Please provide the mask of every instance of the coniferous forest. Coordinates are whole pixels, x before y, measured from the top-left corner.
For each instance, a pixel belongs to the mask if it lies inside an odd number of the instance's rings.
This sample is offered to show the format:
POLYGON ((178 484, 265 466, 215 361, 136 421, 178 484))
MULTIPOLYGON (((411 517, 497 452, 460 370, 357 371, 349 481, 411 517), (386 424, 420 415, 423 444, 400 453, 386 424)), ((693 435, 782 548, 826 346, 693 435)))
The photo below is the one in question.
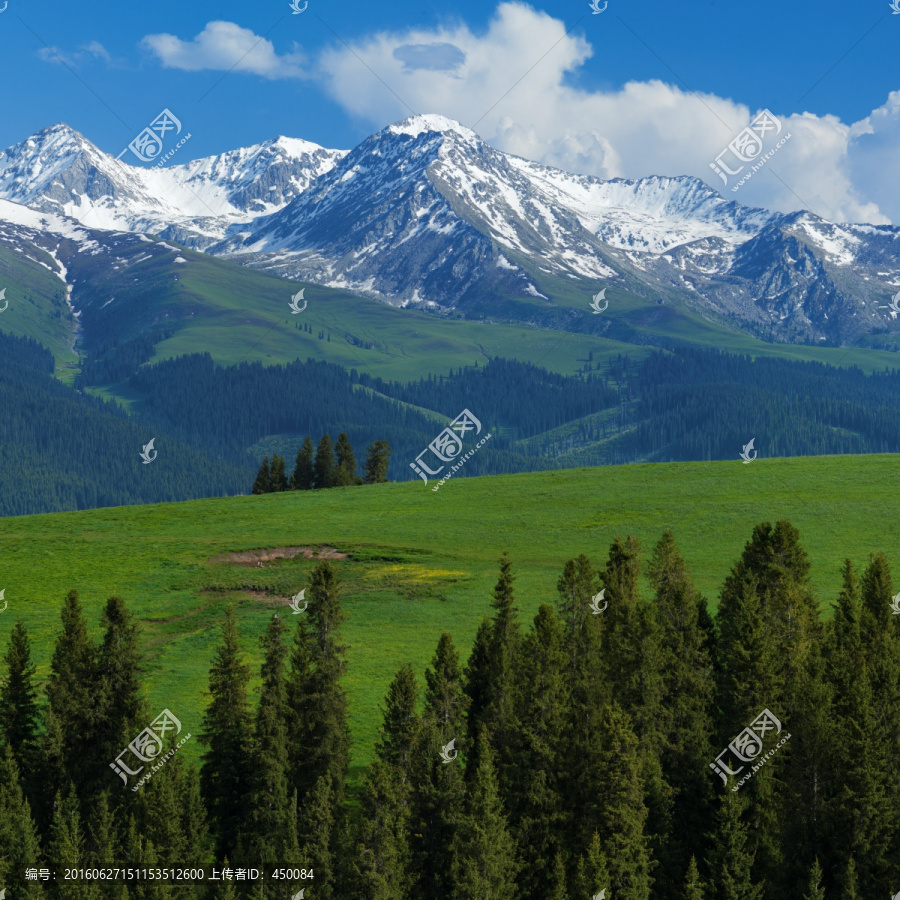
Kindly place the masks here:
POLYGON ((616 539, 602 559, 578 555, 561 568, 555 597, 546 597, 532 622, 520 614, 514 561, 503 555, 496 585, 472 646, 466 653, 445 632, 425 672, 401 664, 382 703, 383 723, 372 761, 359 781, 348 779, 350 744, 339 571, 330 560, 316 563, 305 591, 309 605, 293 631, 275 614, 263 635, 259 701, 251 701, 246 651, 232 610, 223 613, 200 734, 202 765, 187 764, 169 732, 162 752, 143 751, 163 763, 127 777, 112 767, 132 740, 160 714, 141 697, 141 634, 122 598, 108 599, 96 638, 73 589, 65 600, 47 680, 38 685, 28 635, 20 622, 11 633, 0 688, 0 878, 14 898, 186 898, 291 897, 390 900, 573 900, 602 897, 618 900, 758 900, 889 897, 900 887, 900 632, 892 614, 892 577, 884 554, 843 564, 843 586, 837 597, 815 597, 810 586, 809 563, 796 528, 785 521, 757 525, 722 585, 715 614, 695 588, 671 531, 645 552, 634 538, 616 539), (204 869, 203 884, 150 879, 63 881, 64 870, 118 867, 204 869), (266 880, 210 881, 210 873, 260 868, 266 880), (41 867, 57 871, 56 881, 24 878, 41 867), (275 869, 294 870, 278 881, 267 876, 275 869))
MULTIPOLYGON (((33 341, 0 334, 0 409, 0 516, 249 493, 264 457, 270 461, 270 481, 260 480, 260 491, 280 490, 281 477, 271 480, 273 456, 283 460, 289 489, 292 455, 305 435, 343 433, 347 444, 365 448, 390 436, 393 481, 417 479, 411 464, 449 421, 467 407, 493 437, 466 465, 466 477, 630 462, 734 459, 751 437, 762 457, 895 452, 900 445, 900 377, 895 371, 865 375, 861 370, 684 348, 656 351, 639 363, 622 356, 598 364, 588 359, 579 375, 564 376, 533 365, 502 359, 409 383, 390 382, 313 359, 272 367, 250 362, 222 368, 207 354, 194 354, 143 366, 127 382, 137 402, 129 415, 118 404, 85 394, 92 380, 76 379, 74 389, 55 378, 53 356, 33 341), (149 466, 140 462, 140 448, 153 437, 160 457, 149 466)), ((362 466, 339 483, 353 483, 367 474, 362 466)), ((119 373, 119 362, 112 357, 102 364, 119 373)))

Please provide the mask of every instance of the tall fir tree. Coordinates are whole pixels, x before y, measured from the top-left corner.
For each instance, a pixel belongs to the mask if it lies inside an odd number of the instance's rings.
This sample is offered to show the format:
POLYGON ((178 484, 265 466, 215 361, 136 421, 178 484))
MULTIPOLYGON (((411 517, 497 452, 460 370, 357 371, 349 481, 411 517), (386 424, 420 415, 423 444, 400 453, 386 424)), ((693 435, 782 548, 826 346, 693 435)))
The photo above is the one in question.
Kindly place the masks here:
POLYGON ((271 492, 272 488, 270 467, 268 455, 266 456, 258 471, 257 475, 252 488, 252 494, 257 495, 271 492))
POLYGON ((704 900, 705 894, 705 886, 701 879, 696 861, 696 857, 692 855, 690 861, 684 883, 683 891, 681 897, 685 900, 704 900))
POLYGON ((334 834, 336 830, 336 809, 331 777, 326 773, 320 776, 309 793, 300 811, 299 820, 300 867, 313 870, 316 897, 322 900, 330 900, 342 896, 339 892, 334 849, 334 834))
POLYGON ((467 698, 463 690, 459 656, 448 633, 442 633, 431 666, 425 673, 425 704, 412 758, 411 779, 412 787, 410 825, 411 869, 414 887, 413 894, 421 900, 437 900, 449 895, 452 890, 451 871, 452 856, 450 851, 457 820, 461 812, 464 790, 460 759, 445 763, 440 751, 463 733, 467 698))
MULTIPOLYGON (((857 662, 858 679, 851 687, 851 704, 844 722, 850 726, 842 736, 847 742, 845 749, 855 754, 839 777, 845 799, 867 817, 854 821, 852 848, 860 892, 864 896, 881 894, 891 890, 896 868, 900 861, 900 820, 896 799, 900 794, 900 776, 894 764, 900 743, 900 636, 890 607, 893 590, 890 568, 884 553, 872 556, 860 582, 859 646, 862 663, 857 662)), ((841 828, 839 820, 833 827, 841 828)))
MULTIPOLYGON (((71 788, 64 799, 61 794, 56 795, 47 856, 50 864, 57 873, 63 873, 67 869, 83 869, 89 867, 89 863, 79 811, 79 802, 71 788)), ((94 884, 79 879, 63 881, 59 876, 50 885, 50 896, 62 900, 96 900, 99 892, 94 884)))
POLYGON ((825 891, 822 884, 823 874, 817 857, 810 870, 806 891, 803 896, 803 900, 825 900, 825 891))
POLYGON ((510 757, 519 764, 510 774, 510 818, 518 845, 528 847, 518 882, 526 900, 548 897, 565 888, 566 878, 559 879, 558 866, 565 864, 567 816, 576 812, 564 808, 561 778, 562 742, 569 714, 570 688, 566 675, 567 659, 560 622, 552 607, 543 603, 534 621, 533 630, 523 639, 522 658, 529 664, 520 670, 517 698, 517 727, 510 757))
POLYGON ((409 776, 412 752, 420 725, 417 710, 419 691, 414 672, 411 665, 407 663, 402 666, 391 683, 387 693, 380 738, 375 745, 376 754, 381 761, 396 773, 399 784, 406 790, 409 786, 409 776))
POLYGON ((41 862, 39 840, 29 806, 20 785, 18 768, 9 746, 5 744, 0 747, 0 884, 9 890, 13 896, 36 900, 44 896, 41 882, 26 879, 26 869, 38 868, 41 862))
POLYGON ((672 790, 671 818, 659 849, 659 866, 654 894, 676 900, 683 890, 683 874, 695 853, 703 854, 707 824, 712 813, 713 783, 709 777, 708 764, 713 755, 713 741, 715 734, 713 665, 707 647, 700 614, 704 602, 694 586, 671 531, 666 531, 655 548, 648 572, 654 591, 654 611, 658 627, 662 680, 661 710, 662 744, 658 751, 663 777, 672 790))
POLYGON ((349 758, 349 734, 347 722, 347 698, 341 680, 346 671, 345 647, 341 642, 341 627, 345 619, 341 605, 337 572, 330 561, 321 561, 312 571, 307 592, 309 606, 296 631, 291 657, 291 667, 287 685, 290 790, 297 790, 301 806, 321 776, 328 777, 337 808, 343 804, 344 785, 349 758))
POLYGON ((277 454, 273 454, 272 462, 270 472, 270 490, 273 492, 282 492, 288 490, 288 480, 286 474, 286 468, 285 459, 277 454))
MULTIPOLYGON (((53 798, 58 791, 63 791, 71 779, 84 804, 83 792, 89 780, 96 777, 98 757, 96 751, 102 708, 97 699, 101 695, 96 647, 90 638, 77 590, 70 590, 66 598, 61 614, 62 628, 55 645, 46 690, 49 702, 46 733, 42 742, 41 761, 41 777, 46 787, 44 801, 35 814, 43 830, 49 828, 53 798)), ((115 755, 103 761, 105 766, 115 755)))
POLYGON ((406 811, 403 796, 409 792, 402 787, 390 766, 378 759, 369 766, 365 774, 360 802, 362 811, 358 826, 353 877, 355 895, 376 900, 405 900, 409 897, 412 877, 409 842, 409 817, 406 811))
MULTIPOLYGON (((597 760, 598 768, 595 778, 599 791, 595 801, 596 829, 600 837, 609 866, 610 882, 613 896, 629 900, 649 900, 651 894, 653 861, 647 829, 647 807, 644 801, 642 754, 627 714, 614 703, 603 710, 600 753, 597 760)), ((591 819, 592 803, 583 810, 586 820, 591 819)))
POLYGON ((314 457, 313 445, 311 437, 307 436, 298 451, 294 470, 290 480, 290 490, 311 490, 314 483, 314 469, 313 465, 314 457))
POLYGON ((367 450, 367 455, 364 470, 364 479, 366 484, 376 484, 388 482, 389 461, 391 456, 391 451, 388 441, 372 441, 367 450))
POLYGON ((517 728, 516 721, 515 696, 519 665, 521 637, 516 604, 511 560, 505 552, 500 560, 500 574, 493 592, 492 606, 493 612, 487 646, 486 695, 480 708, 474 703, 470 711, 468 726, 468 772, 475 773, 478 767, 477 749, 480 745, 479 734, 485 728, 490 735, 495 755, 495 763, 502 799, 508 804, 512 758, 512 742, 517 728))
POLYGON ((609 700, 609 689, 605 677, 601 645, 603 612, 594 616, 591 605, 598 589, 596 573, 589 559, 583 554, 567 561, 557 584, 558 596, 557 607, 562 627, 566 664, 564 675, 570 691, 559 761, 559 776, 567 822, 566 846, 573 860, 578 860, 586 851, 587 845, 598 826, 599 816, 597 807, 603 730, 603 711, 609 700))
POLYGON ((321 438, 317 448, 314 463, 314 488, 319 489, 334 487, 336 483, 336 461, 331 437, 327 433, 321 438))
POLYGON ((336 454, 336 463, 334 475, 335 486, 347 486, 362 483, 357 473, 357 463, 347 432, 340 432, 335 450, 336 454))
POLYGON ((825 676, 833 694, 831 713, 832 725, 827 744, 830 751, 830 769, 823 786, 826 797, 823 828, 826 848, 821 857, 826 865, 826 876, 831 884, 842 885, 846 869, 854 854, 866 856, 870 846, 885 846, 882 828, 890 801, 879 770, 885 761, 879 752, 873 709, 866 649, 862 641, 862 602, 859 582, 851 561, 846 558, 842 571, 842 585, 830 624, 827 643, 825 676))
POLYGON ((468 787, 465 810, 457 828, 452 847, 452 875, 454 886, 453 896, 462 900, 514 900, 517 891, 516 878, 519 868, 519 860, 515 842, 509 828, 500 797, 489 734, 484 730, 479 735, 477 770, 468 787))
POLYGON ((211 823, 217 835, 217 857, 233 856, 245 812, 246 788, 249 780, 248 761, 252 743, 251 716, 247 694, 250 671, 242 656, 233 608, 228 606, 222 628, 222 642, 215 652, 210 673, 210 703, 204 714, 200 740, 206 746, 201 773, 201 787, 211 823))
POLYGON ((283 638, 287 630, 279 615, 274 614, 260 642, 264 656, 261 674, 262 683, 256 716, 255 737, 245 818, 245 832, 243 844, 248 849, 248 859, 257 860, 268 867, 290 867, 297 864, 298 847, 291 843, 293 833, 289 807, 286 687, 286 665, 287 649, 283 638))
POLYGON ((595 832, 586 850, 579 859, 577 864, 575 885, 573 896, 586 898, 599 896, 605 900, 606 893, 609 889, 610 878, 608 864, 600 839, 599 834, 595 832))
POLYGON ((380 738, 375 747, 377 759, 368 771, 363 799, 363 813, 357 851, 362 861, 359 887, 363 895, 386 900, 403 900, 408 895, 412 879, 410 842, 411 794, 411 768, 420 730, 420 724, 416 710, 419 692, 412 666, 404 664, 391 683, 387 693, 380 738))
MULTIPOLYGON (((671 730, 671 712, 664 703, 666 654, 662 646, 661 625, 653 609, 641 596, 639 586, 641 570, 641 546, 630 534, 624 542, 618 536, 610 547, 604 570, 601 575, 608 607, 603 616, 602 644, 605 669, 604 682, 609 685, 613 701, 627 714, 638 741, 642 782, 648 810, 648 837, 656 850, 666 852, 670 847, 676 827, 673 822, 671 786, 667 783, 662 770, 661 757, 671 730)), ((674 897, 678 881, 670 875, 661 885, 663 898, 674 897)))
POLYGON ((490 700, 490 678, 491 666, 490 651, 492 624, 490 617, 485 615, 478 627, 464 672, 464 687, 466 696, 467 718, 466 723, 467 731, 464 746, 474 760, 475 742, 490 700))
POLYGON ((712 848, 708 866, 712 879, 712 896, 719 900, 761 900, 764 896, 763 886, 753 881, 753 851, 748 836, 748 827, 742 816, 744 806, 739 794, 731 789, 731 784, 722 791, 711 835, 712 848))
POLYGON ((109 764, 138 732, 149 724, 150 718, 140 690, 140 665, 139 630, 136 622, 121 598, 114 596, 107 599, 100 625, 104 630, 97 656, 97 681, 98 693, 94 700, 96 723, 93 757, 95 764, 92 777, 82 789, 79 795, 83 803, 92 803, 98 794, 107 789, 110 782, 116 783, 116 777, 111 774, 109 764))
POLYGON ((0 680, 0 736, 10 747, 24 782, 31 782, 37 744, 39 715, 37 700, 37 690, 34 684, 36 666, 32 663, 29 638, 24 625, 20 619, 12 629, 5 659, 6 673, 0 680))

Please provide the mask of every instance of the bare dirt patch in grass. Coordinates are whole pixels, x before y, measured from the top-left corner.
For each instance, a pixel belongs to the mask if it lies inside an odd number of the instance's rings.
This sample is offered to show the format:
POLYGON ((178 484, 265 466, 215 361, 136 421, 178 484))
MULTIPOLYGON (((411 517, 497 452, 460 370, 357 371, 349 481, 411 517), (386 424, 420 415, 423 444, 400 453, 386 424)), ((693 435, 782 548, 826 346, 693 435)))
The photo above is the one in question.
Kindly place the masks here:
POLYGON ((279 559, 291 559, 301 556, 306 559, 346 559, 348 554, 339 551, 332 547, 310 547, 299 546, 295 547, 284 547, 231 552, 211 559, 210 562, 229 563, 251 567, 263 567, 264 563, 279 559))

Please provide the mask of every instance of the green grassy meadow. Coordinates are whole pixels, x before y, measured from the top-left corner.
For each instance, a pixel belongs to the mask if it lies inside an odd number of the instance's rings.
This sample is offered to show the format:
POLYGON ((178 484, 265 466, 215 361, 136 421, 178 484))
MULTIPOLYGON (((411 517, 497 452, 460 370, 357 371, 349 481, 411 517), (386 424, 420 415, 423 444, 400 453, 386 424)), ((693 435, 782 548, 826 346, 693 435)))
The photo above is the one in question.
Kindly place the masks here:
MULTIPOLYGON (((436 493, 420 482, 231 498, 0 519, 0 588, 5 588, 8 609, 0 615, 0 641, 5 648, 12 625, 20 616, 29 629, 40 679, 46 677, 64 594, 78 588, 96 639, 104 598, 119 593, 140 620, 146 650, 145 683, 152 710, 169 707, 191 733, 198 733, 218 624, 227 603, 235 603, 247 656, 258 669, 258 640, 272 611, 294 623, 287 597, 303 588, 316 557, 273 558, 257 569, 252 558, 230 559, 227 554, 305 546, 318 556, 328 547, 347 557, 333 559, 343 581, 354 753, 355 767, 367 762, 380 720, 378 705, 395 670, 407 660, 422 674, 442 631, 449 630, 465 657, 481 617, 488 611, 500 553, 507 548, 514 561, 519 602, 526 625, 541 602, 554 600, 556 581, 566 560, 584 551, 599 569, 614 536, 636 535, 648 553, 664 529, 671 527, 698 585, 711 601, 757 522, 787 518, 797 526, 813 565, 812 581, 825 611, 837 594, 841 559, 848 556, 862 566, 871 551, 885 551, 893 563, 900 563, 900 495, 892 488, 900 463, 896 455, 880 455, 715 462, 635 465, 476 478, 453 478, 436 493)), ((193 740, 184 749, 194 757, 202 748, 193 740)))

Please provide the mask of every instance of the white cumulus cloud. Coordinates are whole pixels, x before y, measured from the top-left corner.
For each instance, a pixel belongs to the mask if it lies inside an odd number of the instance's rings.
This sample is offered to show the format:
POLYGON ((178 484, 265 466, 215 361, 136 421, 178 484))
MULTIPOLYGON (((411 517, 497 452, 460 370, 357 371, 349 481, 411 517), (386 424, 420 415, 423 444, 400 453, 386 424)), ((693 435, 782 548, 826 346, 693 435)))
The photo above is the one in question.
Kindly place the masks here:
POLYGON ((637 178, 649 175, 695 175, 738 202, 786 211, 806 209, 834 221, 900 222, 900 161, 895 150, 900 132, 900 91, 862 122, 845 124, 834 116, 816 116, 801 110, 772 110, 791 137, 736 194, 727 189, 709 166, 759 111, 710 92, 692 93, 659 80, 630 82, 614 90, 583 90, 571 84, 593 52, 587 38, 566 33, 565 23, 522 2, 501 2, 485 31, 476 34, 464 22, 428 29, 414 27, 374 33, 347 46, 337 45, 321 53, 315 69, 329 92, 344 109, 376 129, 411 113, 440 113, 464 123, 500 149, 567 170, 607 178, 637 178), (452 68, 411 65, 410 49, 440 44, 442 57, 454 61, 452 68))
POLYGON ((279 56, 270 41, 234 23, 222 21, 212 21, 191 41, 184 41, 174 35, 165 33, 148 35, 143 38, 142 45, 156 56, 165 67, 191 71, 210 70, 233 71, 255 74, 271 79, 296 78, 305 77, 302 54, 295 52, 279 56))

